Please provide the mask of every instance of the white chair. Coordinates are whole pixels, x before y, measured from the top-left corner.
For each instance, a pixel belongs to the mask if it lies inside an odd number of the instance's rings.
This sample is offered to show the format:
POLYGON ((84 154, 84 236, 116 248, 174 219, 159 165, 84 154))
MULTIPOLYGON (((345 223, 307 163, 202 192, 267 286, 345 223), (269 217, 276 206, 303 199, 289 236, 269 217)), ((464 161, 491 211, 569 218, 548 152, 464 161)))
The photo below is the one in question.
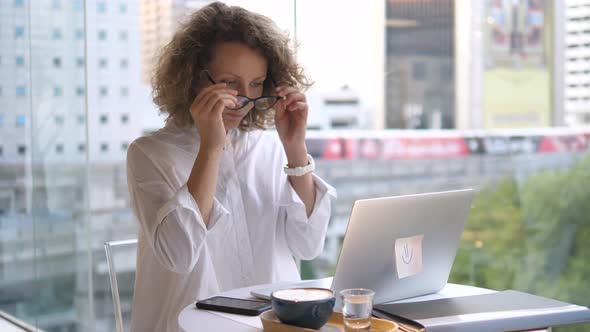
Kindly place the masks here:
MULTIPOLYGON (((108 241, 104 244, 106 256, 113 302, 116 328, 116 332, 124 332, 124 326, 128 326, 129 322, 127 321, 124 323, 119 290, 120 282, 124 284, 122 290, 129 299, 128 303, 131 305, 134 283, 136 267, 137 239, 128 239, 130 240, 112 241, 108 241), (130 294, 126 291, 131 291, 130 294), (123 281, 123 276, 125 277, 123 281)), ((131 312, 131 307, 127 308, 126 312, 131 312)))

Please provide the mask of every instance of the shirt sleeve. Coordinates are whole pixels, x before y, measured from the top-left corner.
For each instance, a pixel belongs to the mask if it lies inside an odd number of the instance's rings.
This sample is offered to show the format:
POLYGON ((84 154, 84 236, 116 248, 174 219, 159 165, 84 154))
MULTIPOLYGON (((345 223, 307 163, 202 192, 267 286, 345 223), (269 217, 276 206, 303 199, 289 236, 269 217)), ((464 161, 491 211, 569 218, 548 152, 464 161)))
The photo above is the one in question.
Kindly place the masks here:
POLYGON ((337 197, 336 190, 315 174, 312 174, 314 183, 316 190, 316 197, 313 210, 308 219, 305 206, 303 202, 295 191, 286 177, 279 203, 280 204, 279 217, 285 224, 285 237, 289 248, 294 256, 299 259, 308 260, 315 258, 322 252, 328 225, 331 213, 331 201, 337 197))
POLYGON ((228 212, 214 197, 213 205, 208 230, 195 200, 188 190, 186 183, 177 188, 171 183, 176 174, 168 174, 148 157, 137 144, 133 143, 129 148, 127 158, 127 176, 132 208, 140 224, 141 230, 159 263, 167 269, 179 273, 188 273, 194 268, 208 233, 221 224, 228 212))

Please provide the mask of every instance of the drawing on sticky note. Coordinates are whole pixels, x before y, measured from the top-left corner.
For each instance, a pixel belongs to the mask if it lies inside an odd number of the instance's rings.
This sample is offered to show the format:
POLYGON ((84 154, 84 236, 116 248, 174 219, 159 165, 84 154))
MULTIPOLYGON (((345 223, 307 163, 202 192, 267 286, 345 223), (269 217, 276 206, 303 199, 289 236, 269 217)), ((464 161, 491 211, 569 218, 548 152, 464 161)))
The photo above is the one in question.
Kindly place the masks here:
POLYGON ((422 246, 424 235, 423 234, 415 236, 396 239, 394 247, 395 261, 397 276, 399 279, 404 278, 421 273, 423 269, 422 260, 422 246))
POLYGON ((402 256, 402 259, 405 264, 409 264, 411 261, 413 253, 411 249, 411 247, 410 249, 407 243, 405 245, 404 243, 404 248, 402 256))

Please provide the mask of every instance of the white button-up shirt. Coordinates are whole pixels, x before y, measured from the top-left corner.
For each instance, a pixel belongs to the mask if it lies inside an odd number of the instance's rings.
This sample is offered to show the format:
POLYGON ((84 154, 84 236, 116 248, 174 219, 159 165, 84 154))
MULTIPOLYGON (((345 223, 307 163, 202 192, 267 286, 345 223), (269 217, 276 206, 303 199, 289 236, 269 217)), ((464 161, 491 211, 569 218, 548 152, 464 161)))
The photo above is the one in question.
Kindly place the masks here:
POLYGON ((275 131, 260 131, 244 132, 234 129, 229 131, 220 166, 216 191, 208 227, 204 222, 197 204, 186 185, 199 149, 200 139, 196 129, 182 129, 168 125, 155 133, 135 140, 129 147, 127 159, 128 183, 133 210, 141 225, 138 239, 137 270, 132 312, 132 331, 179 331, 177 317, 183 308, 199 299, 203 299, 221 291, 258 284, 300 279, 293 257, 307 260, 318 256, 322 251, 331 210, 331 201, 336 195, 335 190, 314 174, 316 199, 312 214, 308 218, 304 204, 293 189, 282 169, 286 161, 283 148, 275 131))

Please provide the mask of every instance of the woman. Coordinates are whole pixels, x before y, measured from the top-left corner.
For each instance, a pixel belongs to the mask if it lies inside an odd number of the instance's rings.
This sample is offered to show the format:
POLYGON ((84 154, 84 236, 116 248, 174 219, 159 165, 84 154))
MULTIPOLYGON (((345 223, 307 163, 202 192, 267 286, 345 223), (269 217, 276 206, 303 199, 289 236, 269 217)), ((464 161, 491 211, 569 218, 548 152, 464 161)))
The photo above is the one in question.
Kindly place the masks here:
POLYGON ((331 201, 335 196, 335 190, 313 174, 313 160, 308 156, 305 141, 308 106, 304 94, 298 89, 309 86, 288 45, 289 41, 269 18, 235 7, 229 7, 221 3, 213 3, 194 13, 163 50, 153 79, 155 104, 168 115, 165 127, 151 135, 139 138, 130 145, 128 153, 128 182, 134 211, 140 223, 136 280, 133 304, 132 331, 178 331, 177 316, 182 309, 195 301, 229 289, 287 280, 300 280, 293 258, 312 259, 321 253, 329 219, 331 201), (262 130, 274 124, 277 133, 262 130))

